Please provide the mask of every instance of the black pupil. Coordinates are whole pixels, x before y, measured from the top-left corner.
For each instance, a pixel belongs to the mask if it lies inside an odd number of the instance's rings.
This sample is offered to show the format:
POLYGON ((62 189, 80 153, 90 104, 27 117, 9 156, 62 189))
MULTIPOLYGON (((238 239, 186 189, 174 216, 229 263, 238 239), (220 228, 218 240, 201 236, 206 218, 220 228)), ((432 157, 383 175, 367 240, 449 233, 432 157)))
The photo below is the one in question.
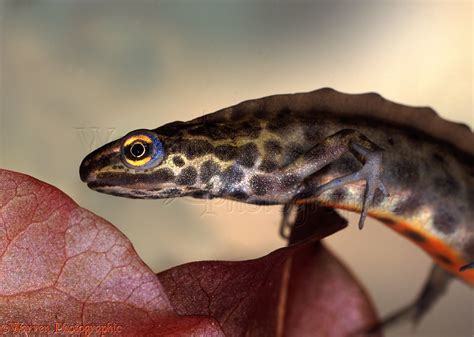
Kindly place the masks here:
POLYGON ((130 151, 131 155, 136 158, 139 158, 145 155, 147 151, 148 147, 148 145, 141 142, 137 142, 131 145, 130 151))

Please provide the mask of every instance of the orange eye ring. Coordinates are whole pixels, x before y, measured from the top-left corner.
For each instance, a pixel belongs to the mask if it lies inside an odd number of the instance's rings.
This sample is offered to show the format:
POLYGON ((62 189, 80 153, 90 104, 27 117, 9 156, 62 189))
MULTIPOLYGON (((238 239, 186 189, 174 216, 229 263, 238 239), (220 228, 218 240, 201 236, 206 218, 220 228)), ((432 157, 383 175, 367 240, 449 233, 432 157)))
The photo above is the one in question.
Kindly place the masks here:
POLYGON ((135 135, 131 135, 125 138, 125 140, 122 146, 128 146, 137 141, 140 140, 146 143, 151 143, 153 142, 152 138, 145 134, 137 134, 135 135))
POLYGON ((147 130, 137 130, 124 137, 124 140, 121 147, 122 160, 126 166, 136 169, 145 169, 157 164, 163 159, 164 155, 163 145, 155 134, 147 130))

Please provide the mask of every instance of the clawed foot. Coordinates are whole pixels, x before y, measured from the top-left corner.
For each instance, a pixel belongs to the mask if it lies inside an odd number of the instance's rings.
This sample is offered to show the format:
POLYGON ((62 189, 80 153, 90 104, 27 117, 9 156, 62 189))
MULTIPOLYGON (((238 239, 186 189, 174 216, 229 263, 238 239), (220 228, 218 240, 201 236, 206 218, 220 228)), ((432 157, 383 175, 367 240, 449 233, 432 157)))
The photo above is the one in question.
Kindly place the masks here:
POLYGON ((336 188, 359 181, 365 181, 366 185, 361 214, 359 222, 359 228, 362 229, 366 218, 368 210, 374 198, 376 189, 379 189, 385 197, 390 196, 381 178, 383 170, 382 165, 382 150, 374 151, 369 150, 355 143, 351 144, 351 148, 366 158, 366 160, 362 168, 358 171, 335 179, 317 188, 314 195, 318 195, 328 190, 336 188))

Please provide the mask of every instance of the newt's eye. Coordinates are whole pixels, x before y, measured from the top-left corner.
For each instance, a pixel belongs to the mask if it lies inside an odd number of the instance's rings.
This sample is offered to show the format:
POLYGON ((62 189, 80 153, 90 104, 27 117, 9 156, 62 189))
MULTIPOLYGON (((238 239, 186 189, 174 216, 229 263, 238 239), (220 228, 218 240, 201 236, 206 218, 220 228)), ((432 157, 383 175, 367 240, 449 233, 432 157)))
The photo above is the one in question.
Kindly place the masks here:
POLYGON ((146 130, 136 130, 124 137, 124 141, 122 142, 121 151, 122 160, 126 166, 137 169, 146 169, 159 164, 162 160, 164 156, 164 151, 163 146, 157 135, 150 131, 146 130))

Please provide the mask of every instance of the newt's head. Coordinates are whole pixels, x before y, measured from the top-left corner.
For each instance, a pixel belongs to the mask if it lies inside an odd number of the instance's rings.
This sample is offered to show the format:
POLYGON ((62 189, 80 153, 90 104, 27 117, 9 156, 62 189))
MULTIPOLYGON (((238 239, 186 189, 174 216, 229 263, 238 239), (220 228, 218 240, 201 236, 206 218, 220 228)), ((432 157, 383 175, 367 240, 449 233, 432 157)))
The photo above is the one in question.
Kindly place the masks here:
MULTIPOLYGON (((238 191, 242 194, 242 186, 246 170, 252 168, 257 159, 258 151, 255 141, 257 137, 249 137, 248 128, 230 126, 219 123, 174 122, 153 130, 142 129, 133 131, 121 138, 103 146, 86 156, 80 165, 80 178, 91 188, 100 192, 132 198, 166 198, 184 196, 207 198, 215 196, 230 196, 238 191)), ((253 125, 253 130, 258 126, 253 125)))
POLYGON ((198 171, 207 157, 211 156, 213 147, 209 141, 205 140, 190 139, 184 136, 189 127, 179 121, 154 130, 139 129, 131 132, 119 139, 102 146, 85 157, 80 166, 80 178, 91 188, 100 192, 121 196, 136 198, 166 198, 193 194, 201 190, 198 180, 198 171))

